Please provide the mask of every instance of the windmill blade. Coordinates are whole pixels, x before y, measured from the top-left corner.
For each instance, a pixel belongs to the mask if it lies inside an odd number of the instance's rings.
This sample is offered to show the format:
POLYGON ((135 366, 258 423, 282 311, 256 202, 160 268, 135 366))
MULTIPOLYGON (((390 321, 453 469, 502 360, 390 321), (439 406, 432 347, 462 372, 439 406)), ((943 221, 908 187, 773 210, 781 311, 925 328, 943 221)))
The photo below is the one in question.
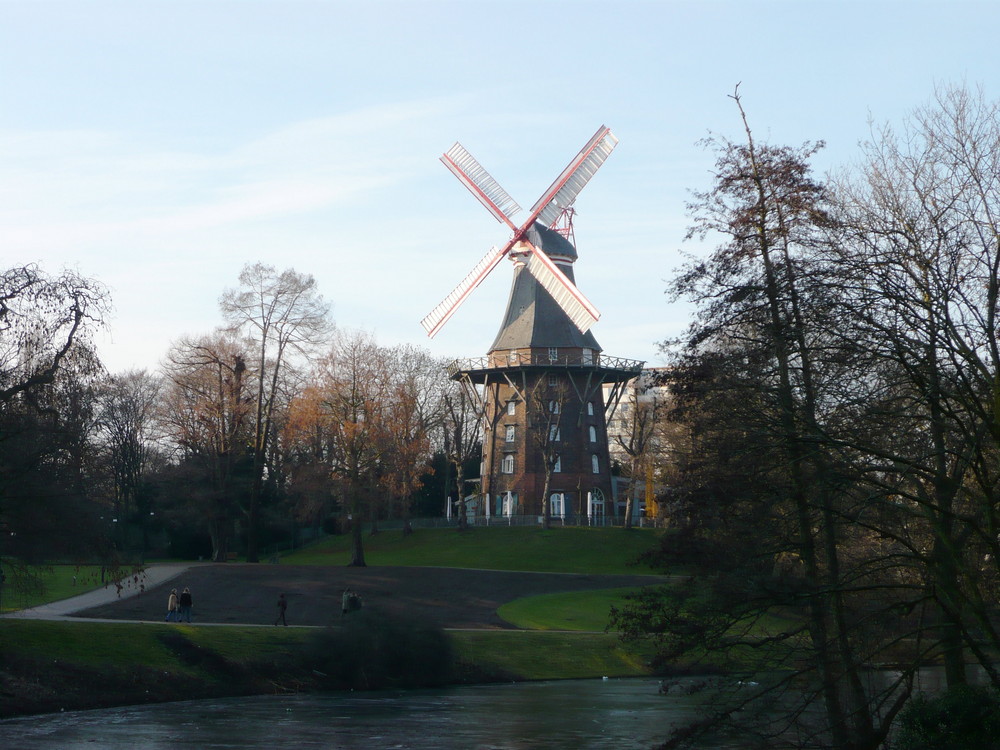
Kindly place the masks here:
POLYGON ((601 126, 591 139, 532 207, 531 218, 524 226, 529 226, 537 218, 546 226, 551 226, 559 217, 562 211, 572 205, 579 193, 608 157, 619 141, 607 126, 601 126))
POLYGON ((493 246, 458 286, 421 321, 421 325, 425 328, 429 337, 433 337, 474 289, 478 286, 501 260, 507 252, 512 242, 502 249, 493 246))
POLYGON ((527 269, 555 300, 581 332, 585 332, 596 323, 600 316, 599 312, 545 253, 538 248, 533 248, 527 263, 527 269))
POLYGON ((497 220, 508 225, 512 230, 518 230, 510 218, 522 209, 516 202, 495 180, 461 144, 456 142, 440 159, 443 163, 490 212, 497 220))

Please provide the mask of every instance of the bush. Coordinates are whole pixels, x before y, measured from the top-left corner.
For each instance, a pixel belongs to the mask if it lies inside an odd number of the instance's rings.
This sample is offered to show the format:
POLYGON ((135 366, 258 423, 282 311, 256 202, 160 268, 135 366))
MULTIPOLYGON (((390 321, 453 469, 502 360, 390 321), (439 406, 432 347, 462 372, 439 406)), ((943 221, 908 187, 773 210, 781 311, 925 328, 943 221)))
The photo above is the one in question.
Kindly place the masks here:
POLYGON ((341 625, 324 629, 311 636, 304 651, 306 666, 318 674, 325 687, 336 689, 376 689, 392 687, 431 687, 446 684, 451 676, 453 662, 450 641, 441 629, 409 618, 405 619, 366 609, 346 614, 341 625))
POLYGON ((899 750, 1000 750, 1000 693, 989 687, 960 686, 949 689, 945 693, 931 697, 921 694, 914 698, 900 716, 900 730, 893 747, 899 750))

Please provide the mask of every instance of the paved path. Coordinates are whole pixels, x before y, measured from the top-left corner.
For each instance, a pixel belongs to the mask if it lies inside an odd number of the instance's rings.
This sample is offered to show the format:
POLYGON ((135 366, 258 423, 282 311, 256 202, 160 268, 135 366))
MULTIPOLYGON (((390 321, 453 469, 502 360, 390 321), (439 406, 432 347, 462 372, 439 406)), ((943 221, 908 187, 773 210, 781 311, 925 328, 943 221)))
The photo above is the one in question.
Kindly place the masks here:
POLYGON ((162 622, 170 587, 189 587, 194 595, 194 621, 203 625, 273 625, 279 593, 287 594, 289 622, 295 625, 324 627, 341 622, 342 594, 348 588, 362 597, 366 608, 445 629, 511 629, 515 627, 498 615, 499 608, 511 601, 533 595, 656 585, 663 582, 662 577, 643 575, 595 575, 384 566, 371 567, 270 565, 235 563, 174 563, 148 566, 143 577, 123 578, 120 589, 113 584, 77 597, 11 613, 7 617, 30 619, 109 621, 118 622, 162 622))
POLYGON ((164 583, 183 574, 199 563, 167 563, 148 565, 137 578, 130 577, 123 580, 121 592, 113 582, 102 587, 70 598, 4 614, 0 617, 23 619, 69 620, 73 614, 91 608, 139 596, 142 591, 147 592, 164 583))

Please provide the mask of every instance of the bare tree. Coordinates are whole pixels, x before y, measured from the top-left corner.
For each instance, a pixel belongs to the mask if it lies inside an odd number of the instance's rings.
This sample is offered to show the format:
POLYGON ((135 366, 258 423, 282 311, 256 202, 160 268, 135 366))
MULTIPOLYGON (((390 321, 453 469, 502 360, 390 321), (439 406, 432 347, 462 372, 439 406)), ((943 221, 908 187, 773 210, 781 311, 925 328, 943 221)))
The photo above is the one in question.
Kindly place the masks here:
POLYGON ((366 518, 375 514, 381 497, 380 486, 390 460, 390 455, 397 445, 390 416, 393 386, 387 366, 388 358, 370 335, 362 332, 338 332, 330 351, 318 362, 313 385, 302 394, 311 403, 293 405, 293 410, 307 418, 297 422, 299 432, 312 434, 314 456, 326 466, 334 489, 340 497, 350 525, 352 544, 351 566, 365 567, 362 527, 366 518))
POLYGON ((886 124, 874 128, 858 172, 838 179, 841 230, 831 244, 834 259, 851 279, 844 287, 854 312, 852 336, 869 352, 871 366, 862 382, 871 384, 867 428, 843 439, 867 461, 873 493, 904 516, 896 528, 880 530, 896 539, 928 586, 920 591, 937 604, 937 636, 949 686, 965 684, 967 652, 972 652, 997 686, 1000 678, 991 658, 1000 640, 991 612, 1000 590, 997 489, 1000 479, 996 461, 1000 445, 1000 319, 1000 104, 962 87, 942 87, 930 104, 915 111, 898 132, 886 124))
POLYGON ((148 516, 150 511, 142 485, 155 450, 154 426, 160 388, 159 379, 142 370, 134 370, 109 377, 100 392, 98 421, 104 440, 109 464, 112 469, 114 512, 124 533, 128 519, 135 517, 140 527, 143 554, 148 548, 148 516))
POLYGON ((257 379, 256 405, 252 446, 254 466, 254 479, 249 500, 247 560, 253 562, 259 561, 258 536, 260 504, 269 444, 273 434, 273 422, 280 380, 285 368, 291 366, 294 357, 314 351, 327 340, 332 325, 328 317, 329 307, 318 292, 314 278, 288 269, 279 273, 272 267, 258 263, 245 266, 239 277, 240 287, 225 292, 220 301, 222 313, 233 331, 239 331, 252 341, 257 352, 253 366, 257 379))
MULTIPOLYGON (((480 427, 483 417, 481 405, 467 389, 474 385, 450 381, 443 395, 443 418, 442 422, 443 446, 446 459, 454 469, 455 473, 458 498, 458 530, 464 530, 469 526, 464 498, 465 486, 465 464, 480 451, 480 427)), ((482 500, 486 503, 491 502, 491 498, 485 495, 482 500)), ((451 502, 449 495, 445 502, 451 502)))
POLYGON ((547 529, 551 528, 551 504, 549 495, 552 475, 559 465, 561 460, 560 451, 563 414, 569 398, 569 389, 564 381, 554 386, 548 384, 547 377, 539 378, 530 394, 528 408, 530 409, 531 439, 542 460, 544 474, 541 503, 543 518, 543 528, 547 529))
POLYGON ((249 427, 253 410, 253 399, 247 376, 247 351, 241 342, 226 334, 219 333, 196 339, 185 339, 173 345, 164 364, 165 381, 158 420, 167 439, 177 446, 184 458, 197 463, 210 489, 203 497, 198 513, 206 520, 213 544, 213 559, 224 562, 228 556, 236 505, 235 470, 250 436, 249 427))
POLYGON ((394 465, 387 475, 387 487, 391 496, 398 499, 405 535, 413 531, 409 520, 412 494, 421 486, 419 478, 431 461, 431 435, 439 430, 443 415, 443 395, 448 382, 442 364, 425 349, 409 345, 400 345, 389 349, 386 353, 389 360, 388 366, 395 384, 395 390, 392 403, 398 448, 394 456, 394 465))
POLYGON ((8 269, 0 274, 0 403, 6 403, 18 396, 23 396, 27 402, 37 404, 34 395, 39 387, 51 384, 70 353, 82 343, 86 344, 93 331, 102 326, 110 305, 107 291, 97 282, 68 271, 52 278, 34 264, 8 269))
POLYGON ((629 459, 629 474, 624 525, 626 529, 632 528, 633 507, 635 492, 640 477, 644 476, 647 484, 652 481, 652 468, 664 435, 663 425, 667 403, 658 391, 652 374, 645 373, 633 382, 625 404, 624 429, 618 429, 613 439, 629 459))
MULTIPOLYGON (((709 258, 691 263, 672 288, 699 303, 699 310, 677 362, 679 398, 692 416, 692 432, 703 468, 690 472, 682 489, 699 524, 691 527, 689 543, 716 581, 691 585, 673 601, 641 596, 656 616, 618 620, 624 628, 653 626, 675 654, 703 648, 729 654, 736 643, 788 665, 790 672, 816 688, 798 695, 799 708, 781 716, 782 728, 769 721, 759 725, 761 745, 791 727, 836 747, 875 748, 885 737, 911 686, 905 673, 887 689, 869 691, 864 676, 869 661, 896 641, 870 624, 889 617, 899 591, 885 587, 885 561, 862 551, 879 548, 865 528, 862 495, 830 435, 855 404, 844 405, 837 376, 853 361, 854 351, 839 334, 838 268, 814 257, 831 223, 827 189, 810 175, 809 161, 819 145, 790 148, 757 142, 736 92, 734 97, 746 136, 739 142, 711 139, 717 157, 713 189, 695 194, 693 237, 719 237, 722 241, 709 258), (794 625, 767 638, 746 637, 773 606, 794 606, 799 616, 794 625), (794 561, 794 576, 774 572, 784 560, 794 561), (719 477, 731 478, 732 484, 720 485, 719 477), (808 725, 822 715, 822 726, 808 725)), ((758 706, 779 694, 787 701, 787 682, 757 673, 758 688, 721 705, 714 717, 733 722, 750 731, 734 706, 758 706)))

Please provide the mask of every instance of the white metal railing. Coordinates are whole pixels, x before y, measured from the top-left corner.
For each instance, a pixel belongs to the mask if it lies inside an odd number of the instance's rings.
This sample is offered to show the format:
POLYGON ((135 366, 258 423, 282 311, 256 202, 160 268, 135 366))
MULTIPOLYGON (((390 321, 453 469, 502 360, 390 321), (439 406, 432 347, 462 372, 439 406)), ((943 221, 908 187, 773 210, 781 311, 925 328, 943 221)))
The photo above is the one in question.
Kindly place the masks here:
POLYGON ((454 376, 457 372, 533 366, 579 368, 587 368, 633 372, 637 375, 642 371, 645 362, 618 357, 590 353, 582 354, 559 354, 554 358, 548 353, 516 352, 497 353, 480 357, 455 360, 447 366, 448 374, 454 376))

